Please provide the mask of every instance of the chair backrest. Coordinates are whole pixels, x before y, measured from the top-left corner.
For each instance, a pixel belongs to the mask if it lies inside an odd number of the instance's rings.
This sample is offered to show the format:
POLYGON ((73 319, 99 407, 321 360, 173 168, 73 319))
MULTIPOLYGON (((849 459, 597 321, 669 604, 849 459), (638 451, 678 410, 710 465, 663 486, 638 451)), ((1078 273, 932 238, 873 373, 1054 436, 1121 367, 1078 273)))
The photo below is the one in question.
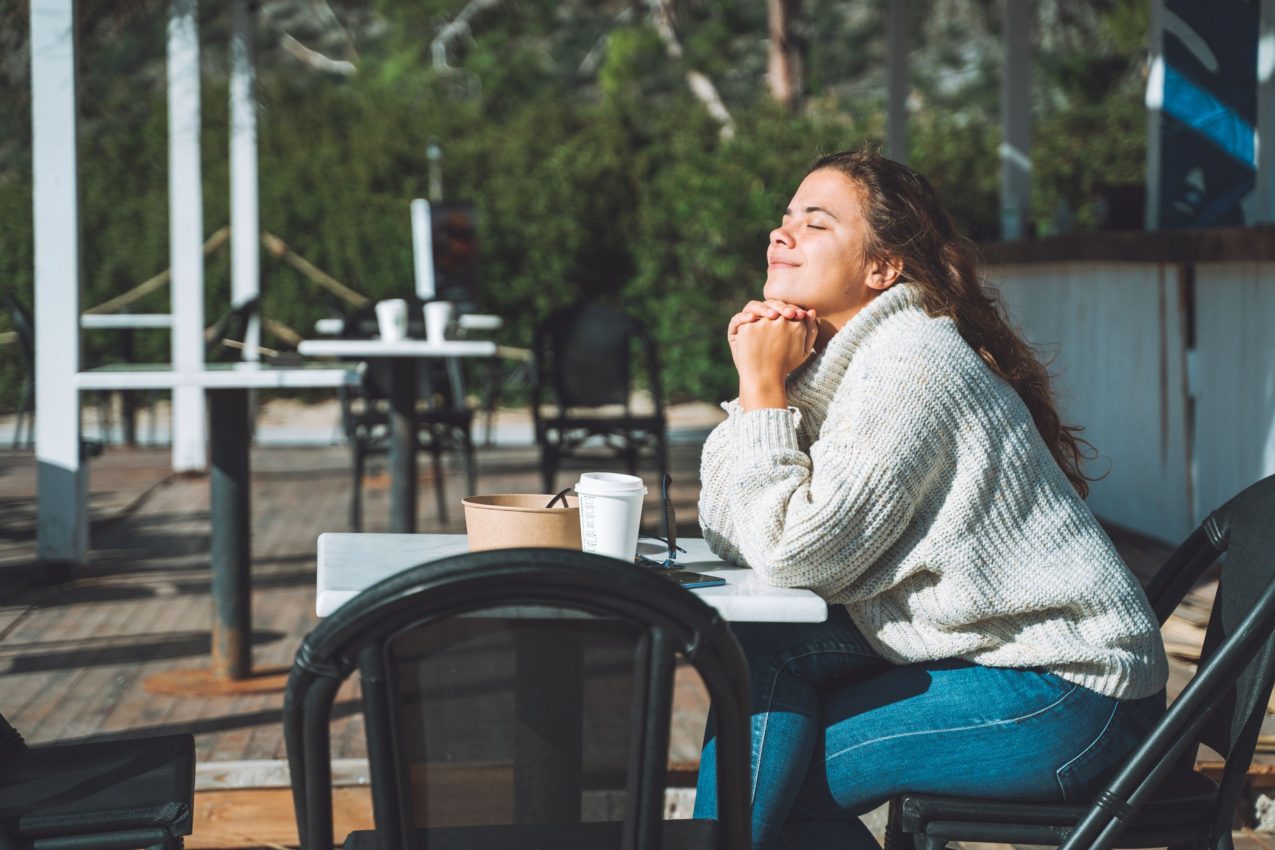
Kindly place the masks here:
MULTIPOLYGON (((1193 765, 1200 743, 1209 746, 1226 760, 1214 808, 1214 835, 1228 834, 1275 680, 1275 476, 1270 476, 1251 486, 1219 508, 1177 549, 1148 586, 1148 596, 1162 623, 1208 567, 1223 555, 1220 578, 1196 674, 1175 700, 1163 720, 1107 787, 1106 797, 1126 801, 1135 809, 1150 797, 1161 780, 1193 765)), ((1067 846, 1088 846, 1097 825, 1081 822, 1067 846)), ((1111 817, 1125 821, 1119 805, 1112 807, 1111 817)))
POLYGON ((660 846, 675 660, 683 656, 697 669, 711 696, 717 721, 720 797, 717 836, 719 848, 749 847, 747 794, 748 728, 747 666, 738 644, 714 609, 662 576, 599 556, 565 550, 513 549, 467 554, 417 566, 368 589, 320 624, 303 642, 292 671, 285 700, 285 733, 300 835, 305 848, 332 847, 328 725, 335 691, 355 668, 361 673, 378 847, 429 850, 432 836, 449 835, 450 846, 471 846, 455 830, 542 828, 552 835, 611 822, 612 846, 629 850, 660 846))
POLYGON ((224 344, 227 340, 240 343, 245 341, 250 323, 260 308, 260 298, 255 296, 222 312, 210 329, 205 351, 205 360, 210 363, 221 362, 236 362, 243 359, 241 349, 224 344))
POLYGON ((643 326, 622 310, 593 302, 584 302, 555 311, 540 324, 536 331, 533 346, 536 370, 533 391, 534 405, 537 410, 547 388, 552 394, 561 414, 571 407, 597 407, 622 403, 627 411, 632 384, 632 348, 635 342, 640 346, 648 385, 658 411, 663 408, 658 359, 652 338, 643 326))

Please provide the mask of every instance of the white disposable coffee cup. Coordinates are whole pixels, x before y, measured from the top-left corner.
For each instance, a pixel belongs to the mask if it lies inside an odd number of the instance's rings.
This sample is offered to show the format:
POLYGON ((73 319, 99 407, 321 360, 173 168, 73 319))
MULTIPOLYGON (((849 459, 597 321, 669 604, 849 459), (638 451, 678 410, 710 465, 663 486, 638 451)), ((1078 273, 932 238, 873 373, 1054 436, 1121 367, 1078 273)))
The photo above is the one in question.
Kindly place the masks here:
POLYGON ((407 302, 402 299, 389 299, 377 303, 375 308, 380 336, 383 341, 390 342, 396 342, 402 340, 406 336, 407 322, 407 302))
POLYGON ((582 550, 633 562, 635 557, 643 502, 647 489, 639 477, 624 474, 601 472, 582 473, 575 487, 579 500, 582 550))
POLYGON ((442 342, 445 338, 445 330, 450 319, 452 310, 452 302, 442 301, 430 301, 425 304, 423 308, 426 333, 426 339, 431 342, 442 342))

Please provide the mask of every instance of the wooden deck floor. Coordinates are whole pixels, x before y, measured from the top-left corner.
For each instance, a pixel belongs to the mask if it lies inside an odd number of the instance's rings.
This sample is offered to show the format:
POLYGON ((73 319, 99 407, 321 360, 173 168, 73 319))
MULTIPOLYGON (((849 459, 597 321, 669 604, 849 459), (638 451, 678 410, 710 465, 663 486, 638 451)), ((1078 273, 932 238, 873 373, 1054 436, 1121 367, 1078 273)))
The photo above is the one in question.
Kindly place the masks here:
MULTIPOLYGON (((0 711, 31 741, 126 737, 187 730, 196 736, 202 789, 244 785, 275 786, 273 808, 290 820, 282 770, 281 693, 205 698, 172 697, 149 692, 142 683, 155 674, 204 664, 210 647, 208 478, 170 475, 168 451, 111 449, 93 462, 91 477, 91 563, 62 586, 37 585, 34 558, 34 461, 29 453, 0 451, 0 711)), ((350 461, 343 447, 268 448, 253 451, 253 661, 258 668, 287 667, 302 636, 317 622, 313 609, 316 538, 324 531, 345 530, 350 461)), ((525 492, 539 490, 533 448, 498 448, 480 453, 480 491, 525 492)), ((684 677, 679 683, 671 754, 685 778, 696 762, 707 701, 696 680, 684 677)), ((680 533, 697 533, 698 445, 674 445, 671 456, 680 533)), ((366 757, 355 684, 338 696, 338 719, 333 730, 333 756, 340 761, 366 757)), ((446 526, 436 520, 431 481, 423 470, 419 527, 423 531, 463 532, 460 478, 448 474, 448 494, 456 505, 446 526)), ((1117 544, 1136 573, 1150 575, 1169 548, 1113 529, 1117 544)), ((189 843, 189 847, 259 846, 266 841, 234 840, 240 815, 216 814, 223 800, 206 795, 205 823, 222 817, 222 833, 189 843)), ((387 530, 388 478, 380 473, 366 484, 365 513, 367 531, 387 530)), ((1183 641, 1195 639, 1188 628, 1198 609, 1177 625, 1183 641)), ((647 523, 654 529, 659 500, 648 500, 647 523)), ((1175 660, 1175 681, 1184 681, 1190 668, 1175 660)), ((1266 836, 1244 840, 1274 850, 1266 836)), ((367 813, 354 802, 355 820, 367 813)))

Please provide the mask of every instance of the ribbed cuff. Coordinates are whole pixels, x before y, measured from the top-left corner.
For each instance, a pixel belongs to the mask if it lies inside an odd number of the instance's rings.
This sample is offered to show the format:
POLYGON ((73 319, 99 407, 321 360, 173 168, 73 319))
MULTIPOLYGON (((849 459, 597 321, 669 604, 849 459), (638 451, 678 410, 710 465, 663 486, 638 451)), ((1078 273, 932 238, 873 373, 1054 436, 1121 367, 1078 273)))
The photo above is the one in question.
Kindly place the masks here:
POLYGON ((764 408, 740 413, 734 417, 736 424, 735 438, 737 450, 747 447, 763 453, 780 450, 799 450, 796 427, 800 416, 799 412, 793 409, 764 408))

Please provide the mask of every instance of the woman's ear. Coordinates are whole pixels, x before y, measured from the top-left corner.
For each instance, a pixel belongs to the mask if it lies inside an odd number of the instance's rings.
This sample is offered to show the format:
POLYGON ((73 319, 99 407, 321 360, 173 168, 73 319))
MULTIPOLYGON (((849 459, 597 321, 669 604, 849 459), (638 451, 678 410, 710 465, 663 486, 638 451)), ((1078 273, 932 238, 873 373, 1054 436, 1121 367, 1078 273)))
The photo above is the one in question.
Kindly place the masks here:
POLYGON ((902 273, 902 261, 890 255, 882 258, 871 260, 868 265, 867 285, 871 288, 882 291, 887 290, 900 280, 902 273))

